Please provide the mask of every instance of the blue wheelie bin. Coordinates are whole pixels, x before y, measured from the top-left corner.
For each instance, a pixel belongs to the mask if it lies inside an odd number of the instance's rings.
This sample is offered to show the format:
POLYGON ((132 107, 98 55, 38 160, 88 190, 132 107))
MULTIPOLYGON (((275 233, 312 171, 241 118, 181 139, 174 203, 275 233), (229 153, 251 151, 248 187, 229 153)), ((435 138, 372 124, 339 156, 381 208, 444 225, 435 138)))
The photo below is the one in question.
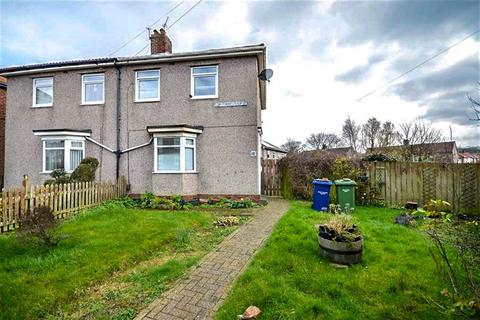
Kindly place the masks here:
POLYGON ((314 192, 313 197, 313 209, 319 211, 328 211, 329 204, 330 198, 330 190, 332 182, 327 179, 314 179, 313 182, 313 188, 314 192))

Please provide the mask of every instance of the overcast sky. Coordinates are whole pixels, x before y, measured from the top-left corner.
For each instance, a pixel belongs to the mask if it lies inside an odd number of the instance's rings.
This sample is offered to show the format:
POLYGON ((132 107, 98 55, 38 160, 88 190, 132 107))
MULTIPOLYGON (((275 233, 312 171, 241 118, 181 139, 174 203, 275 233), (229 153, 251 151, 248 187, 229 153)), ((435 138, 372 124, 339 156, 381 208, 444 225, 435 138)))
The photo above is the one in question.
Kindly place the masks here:
MULTIPOLYGON (((462 145, 480 145, 480 127, 468 119, 466 94, 478 94, 480 46, 480 38, 478 34, 385 88, 358 102, 358 98, 433 55, 466 37, 480 28, 480 1, 319 1, 204 1, 169 30, 175 52, 265 43, 268 50, 268 67, 274 69, 274 76, 268 86, 267 110, 263 113, 264 139, 280 146, 288 137, 304 140, 311 132, 341 132, 341 125, 348 114, 358 122, 364 122, 371 116, 397 123, 421 116, 435 123, 448 137, 451 124, 454 139, 462 145)), ((103 56, 107 55, 163 15, 180 1, 0 1, 0 61, 1 66, 103 56)), ((123 56, 135 54, 148 42, 147 31, 116 54, 123 56)), ((189 9, 195 2, 186 1, 170 14, 170 24, 189 9)))

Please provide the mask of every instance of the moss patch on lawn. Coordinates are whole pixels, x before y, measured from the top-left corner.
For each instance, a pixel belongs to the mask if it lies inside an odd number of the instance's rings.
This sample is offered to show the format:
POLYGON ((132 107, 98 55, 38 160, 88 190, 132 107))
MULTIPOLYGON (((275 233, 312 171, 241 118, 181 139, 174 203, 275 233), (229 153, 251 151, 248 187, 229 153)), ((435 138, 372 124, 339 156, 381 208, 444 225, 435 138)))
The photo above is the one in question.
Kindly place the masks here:
POLYGON ((419 230, 394 224, 394 217, 399 214, 399 210, 360 207, 354 212, 365 238, 363 263, 344 269, 337 269, 331 266, 327 259, 320 257, 317 235, 314 225, 322 222, 327 214, 311 210, 308 202, 291 202, 291 208, 279 222, 263 249, 257 254, 251 264, 239 279, 233 290, 215 318, 232 320, 250 305, 256 305, 263 311, 261 319, 433 319, 446 318, 426 298, 430 297, 439 300, 442 285, 429 252, 425 236, 419 230))

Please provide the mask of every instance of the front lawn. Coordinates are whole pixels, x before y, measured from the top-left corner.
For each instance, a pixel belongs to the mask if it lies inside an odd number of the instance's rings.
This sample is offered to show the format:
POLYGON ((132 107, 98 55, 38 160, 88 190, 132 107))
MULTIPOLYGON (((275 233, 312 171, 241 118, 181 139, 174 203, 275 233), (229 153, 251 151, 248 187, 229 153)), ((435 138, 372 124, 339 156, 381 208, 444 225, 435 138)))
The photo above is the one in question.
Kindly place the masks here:
POLYGON ((62 223, 61 228, 62 233, 69 236, 50 251, 41 250, 32 246, 21 245, 16 240, 14 233, 0 235, 0 319, 30 319, 49 318, 53 319, 90 318, 127 319, 131 318, 164 290, 170 281, 182 275, 185 271, 231 232, 234 228, 217 228, 212 225, 217 215, 211 211, 162 211, 126 209, 116 204, 109 204, 84 212, 62 223))
POLYGON ((264 247, 255 257, 251 264, 237 282, 233 290, 217 315, 215 319, 233 319, 250 305, 257 305, 263 312, 261 319, 434 319, 445 318, 427 298, 441 299, 439 292, 443 287, 437 276, 433 261, 428 251, 426 239, 422 233, 416 229, 400 226, 393 223, 395 217, 400 211, 382 208, 359 208, 354 214, 358 219, 365 241, 363 263, 344 269, 336 269, 325 259, 320 257, 316 231, 314 225, 321 222, 327 215, 312 210, 308 202, 292 202, 290 209, 280 221, 264 247))

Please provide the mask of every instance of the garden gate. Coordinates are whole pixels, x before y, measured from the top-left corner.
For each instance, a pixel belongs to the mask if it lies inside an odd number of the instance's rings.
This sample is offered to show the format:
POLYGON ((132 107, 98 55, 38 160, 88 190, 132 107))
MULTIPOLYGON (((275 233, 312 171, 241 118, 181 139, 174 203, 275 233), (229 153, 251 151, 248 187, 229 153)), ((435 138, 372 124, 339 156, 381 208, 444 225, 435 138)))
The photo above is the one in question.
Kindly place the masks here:
POLYGON ((269 196, 281 196, 281 172, 279 162, 279 160, 275 159, 262 159, 261 162, 262 166, 261 183, 261 191, 262 195, 269 196))

